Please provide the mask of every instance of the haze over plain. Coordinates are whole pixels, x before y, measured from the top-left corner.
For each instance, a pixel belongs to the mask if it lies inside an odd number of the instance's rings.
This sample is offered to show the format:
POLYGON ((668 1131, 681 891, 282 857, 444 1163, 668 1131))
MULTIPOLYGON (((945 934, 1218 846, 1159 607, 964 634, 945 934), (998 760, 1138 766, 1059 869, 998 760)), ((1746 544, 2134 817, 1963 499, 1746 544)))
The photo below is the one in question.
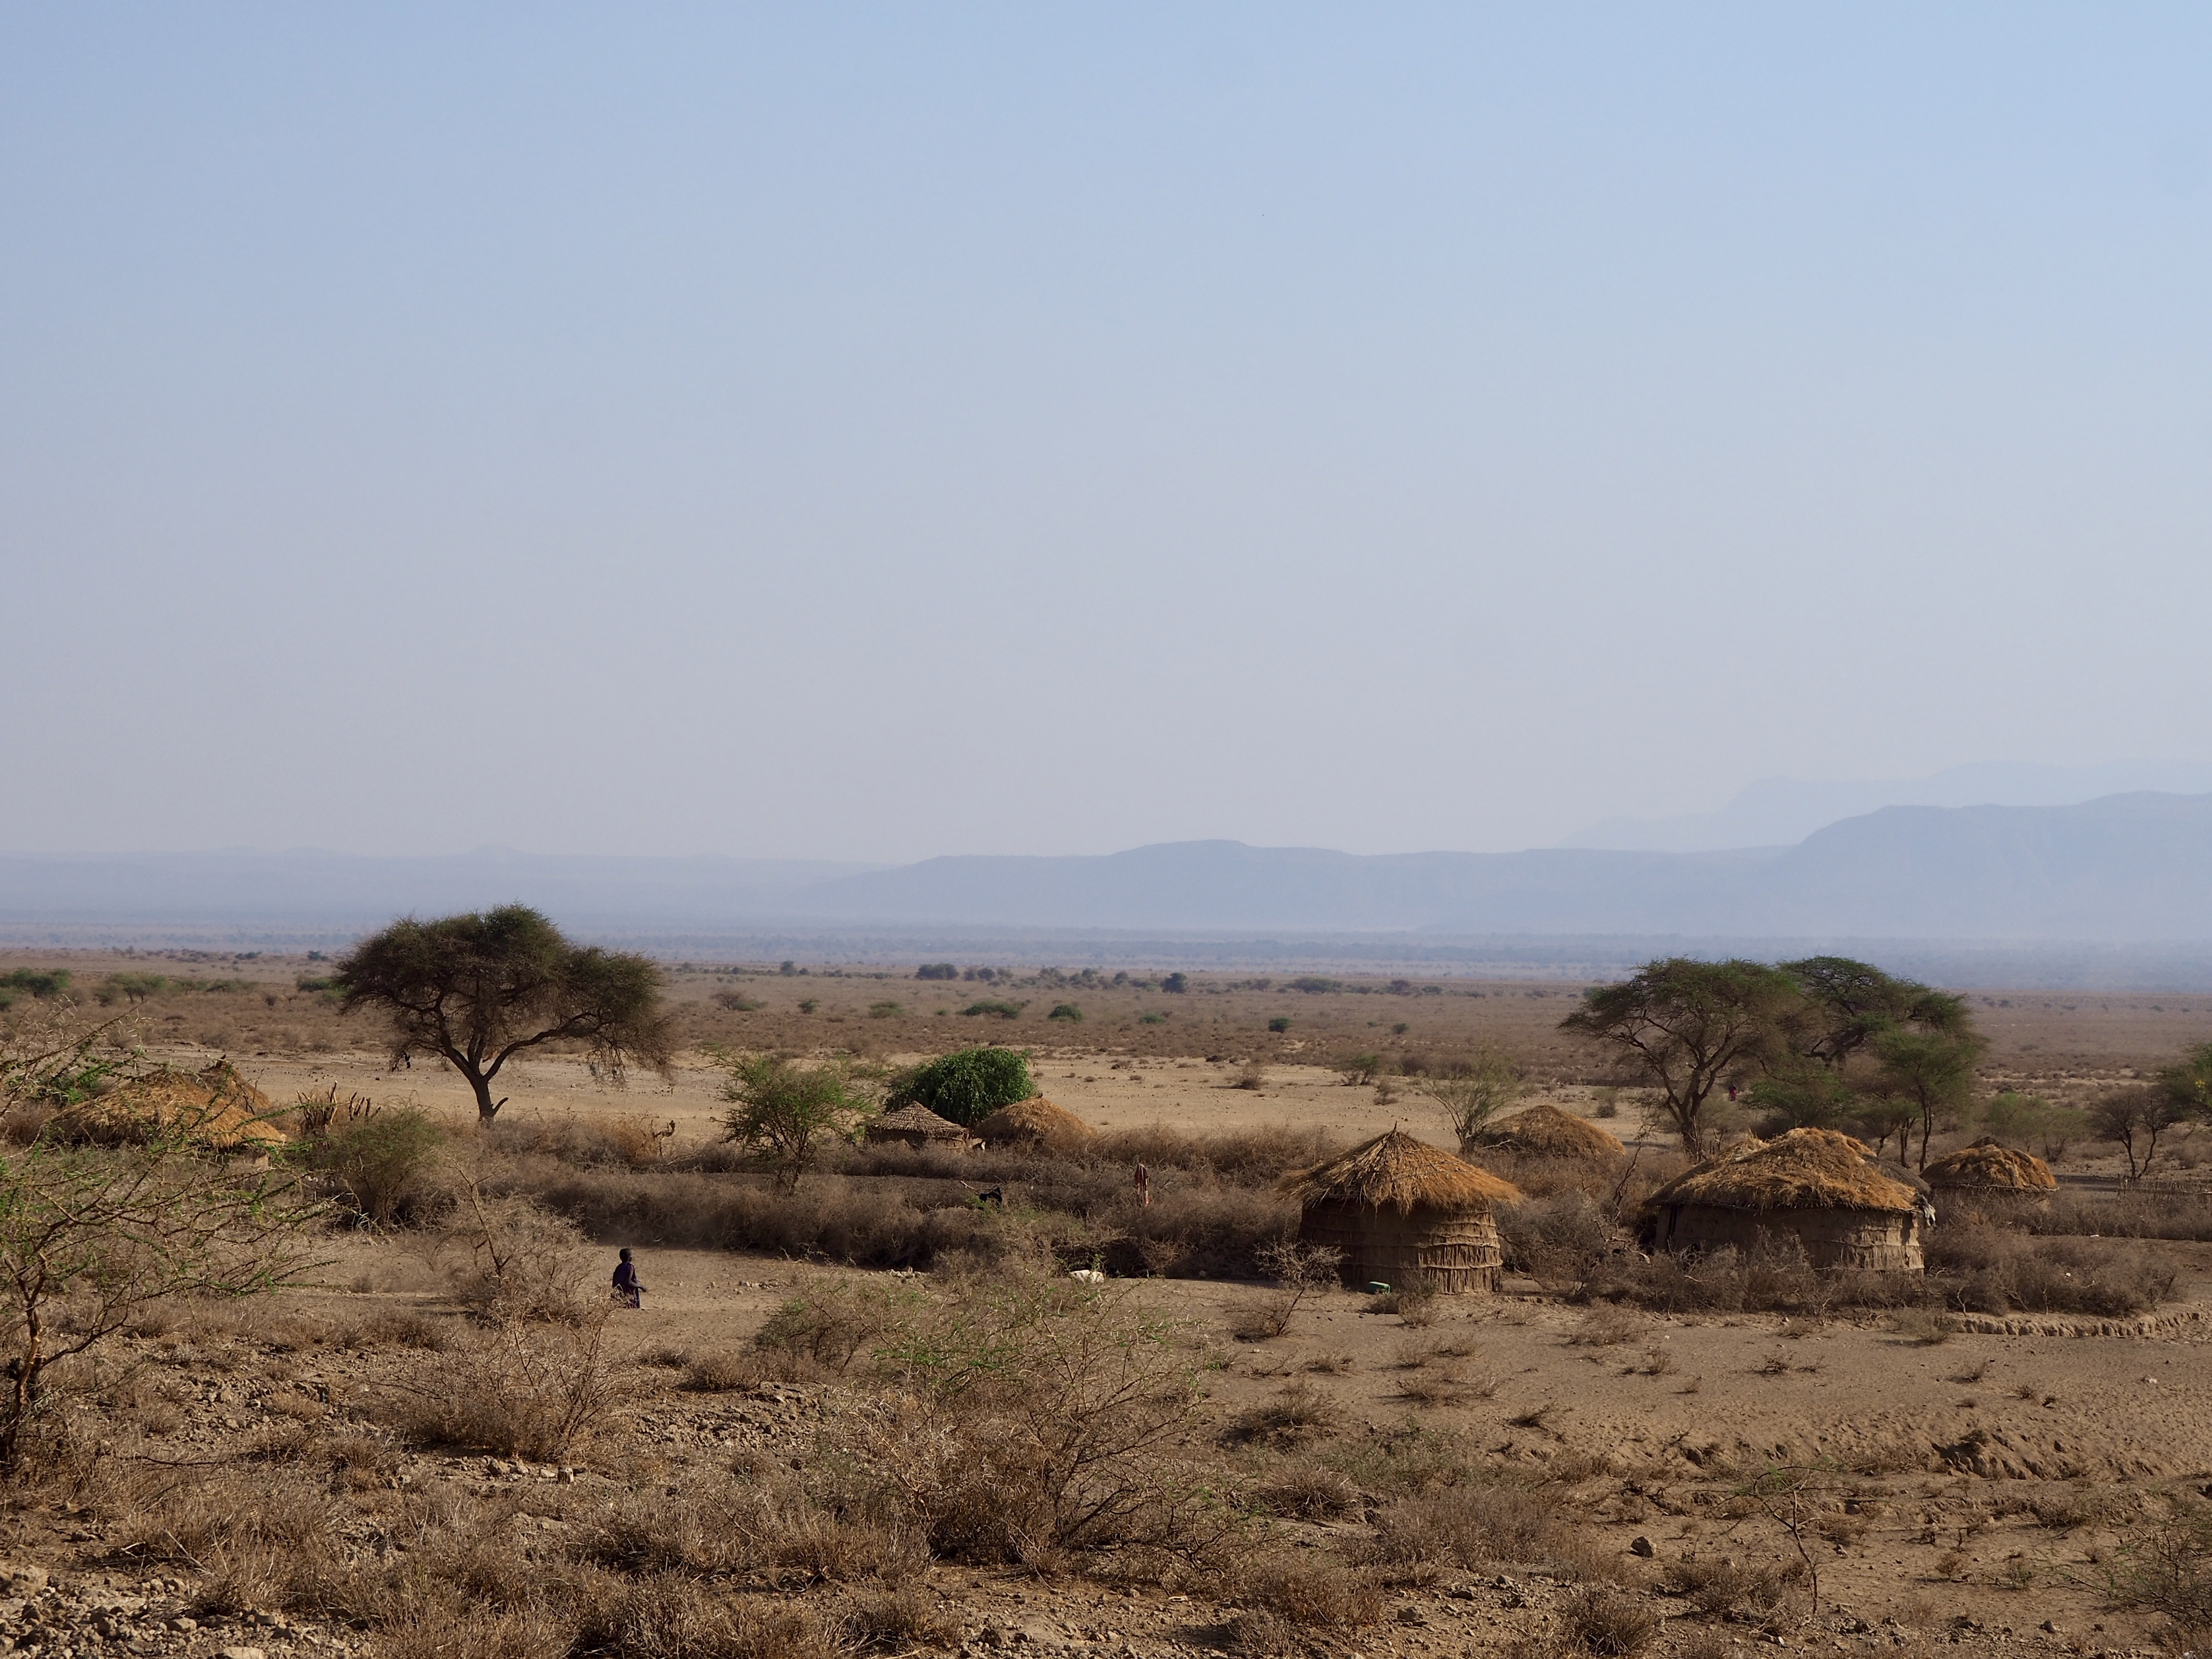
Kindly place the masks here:
POLYGON ((1211 837, 1376 853, 1550 846, 1602 819, 1712 813, 1756 778, 1908 778, 1989 758, 2074 765, 2209 754, 2196 663, 2212 579, 2206 546, 2212 21, 2192 9, 1867 8, 1828 16, 1715 5, 1689 12, 1105 9, 301 12, 246 6, 131 15, 17 9, 0 21, 0 505, 15 711, 0 732, 0 848, 66 853, 308 845, 357 853, 704 854, 894 862, 945 854, 1087 854, 1211 837))

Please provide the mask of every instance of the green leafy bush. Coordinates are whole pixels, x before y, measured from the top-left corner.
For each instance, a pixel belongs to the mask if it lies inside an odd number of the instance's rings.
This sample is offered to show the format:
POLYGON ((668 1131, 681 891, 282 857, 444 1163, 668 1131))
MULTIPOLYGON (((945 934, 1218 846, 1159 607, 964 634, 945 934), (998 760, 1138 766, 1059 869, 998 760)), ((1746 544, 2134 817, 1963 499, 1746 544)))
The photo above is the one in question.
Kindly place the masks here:
POLYGON ((17 969, 0 976, 0 998, 6 998, 9 993, 23 992, 38 1000, 50 999, 66 993, 72 976, 67 969, 17 969))
POLYGON ((335 1121, 325 1133, 301 1141, 292 1154, 301 1164, 326 1178, 369 1223, 384 1226, 428 1207, 432 1200, 430 1177, 445 1133, 425 1112, 412 1107, 372 1109, 348 1121, 335 1121))
POLYGON ((896 1079, 888 1103, 893 1107, 915 1103, 948 1120, 966 1126, 975 1124, 999 1109, 1036 1094, 1024 1052, 995 1046, 967 1048, 925 1063, 896 1079))
POLYGON ((1049 1019, 1080 1023, 1084 1018, 1079 1006, 1064 1002, 1054 1005, 1048 1016, 1049 1019))
POLYGON ((1008 1019, 1018 1018, 1026 1004, 1021 1002, 998 1000, 979 1000, 963 1009, 962 1015, 969 1017, 992 1015, 1008 1019))
POLYGON ((1269 1018, 1266 1028, 1272 1033, 1284 1033, 1289 1030, 1292 1021, 1287 1017, 1279 1016, 1269 1018))
POLYGON ((945 981, 957 980, 959 974, 957 966, 951 963, 923 963, 916 971, 915 979, 926 981, 945 981))
POLYGON ((112 1006, 118 1001, 135 1003, 162 992, 171 982, 162 975, 140 972, 117 972, 106 976, 94 992, 95 999, 103 1006, 112 1006))

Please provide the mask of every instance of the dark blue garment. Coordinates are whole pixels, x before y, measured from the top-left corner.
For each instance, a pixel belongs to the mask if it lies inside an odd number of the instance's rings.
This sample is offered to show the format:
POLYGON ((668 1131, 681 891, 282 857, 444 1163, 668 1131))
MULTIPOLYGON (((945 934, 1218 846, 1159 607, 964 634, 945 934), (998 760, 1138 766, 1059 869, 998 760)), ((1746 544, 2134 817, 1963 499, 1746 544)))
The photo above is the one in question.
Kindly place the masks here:
POLYGON ((642 1286, 638 1279, 634 1264, 627 1260, 618 1263, 612 1276, 612 1282, 617 1299, 634 1308, 641 1306, 642 1286))

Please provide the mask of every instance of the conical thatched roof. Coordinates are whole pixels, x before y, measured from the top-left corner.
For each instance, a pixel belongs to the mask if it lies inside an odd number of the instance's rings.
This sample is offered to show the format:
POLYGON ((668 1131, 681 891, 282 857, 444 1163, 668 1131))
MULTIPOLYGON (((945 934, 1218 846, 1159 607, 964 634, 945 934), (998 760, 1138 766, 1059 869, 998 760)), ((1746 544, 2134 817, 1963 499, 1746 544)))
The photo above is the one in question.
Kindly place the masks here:
POLYGON ((64 1109, 48 1121, 45 1132, 57 1140, 112 1145, 137 1144, 165 1133, 217 1147, 283 1143, 289 1137, 270 1118, 274 1104, 227 1061, 219 1061, 197 1074, 164 1066, 121 1085, 108 1094, 64 1109))
POLYGON ((1800 1127, 1765 1143, 1753 1139, 1736 1150, 1698 1166, 1659 1189, 1650 1201, 1651 1206, 1700 1205, 1740 1210, 1828 1209, 1904 1212, 1916 1209, 1921 1195, 1910 1185, 1879 1170, 1868 1147, 1850 1135, 1816 1127, 1800 1127))
POLYGON ((1930 1164, 1923 1173, 1929 1186, 2012 1192, 2047 1192, 2055 1189, 2058 1182, 2046 1164, 2033 1155, 2005 1146, 1992 1137, 1984 1137, 1967 1146, 1953 1152, 1930 1164))
POLYGON ((967 1139, 969 1131, 936 1114, 917 1103, 884 1113, 871 1121, 866 1132, 871 1135, 921 1135, 928 1139, 967 1139))
POLYGON ((1471 1163, 1426 1144, 1395 1127, 1326 1164, 1285 1176, 1279 1189, 1307 1207, 1323 1203, 1393 1208, 1407 1215, 1417 1207, 1451 1211, 1519 1202, 1523 1195, 1510 1183, 1471 1163))
POLYGON ((1553 1158, 1601 1160, 1626 1156, 1626 1148, 1619 1139, 1599 1126, 1547 1103, 1540 1103, 1477 1132, 1474 1138, 1480 1145, 1524 1156, 1553 1158))
POLYGON ((1039 1095, 998 1109, 974 1127, 972 1133, 988 1146, 1036 1144, 1087 1139, 1097 1133, 1090 1125, 1039 1095))

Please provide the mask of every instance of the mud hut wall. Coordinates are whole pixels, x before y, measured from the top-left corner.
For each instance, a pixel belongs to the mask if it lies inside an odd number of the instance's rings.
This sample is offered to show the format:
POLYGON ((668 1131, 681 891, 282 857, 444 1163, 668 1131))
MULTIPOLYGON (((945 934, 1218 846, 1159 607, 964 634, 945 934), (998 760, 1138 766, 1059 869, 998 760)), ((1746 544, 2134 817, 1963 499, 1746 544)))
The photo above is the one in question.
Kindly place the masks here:
POLYGON ((1925 1267, 1918 1217, 1906 1212, 1815 1208, 1756 1211, 1709 1205, 1686 1204, 1665 1206, 1659 1217, 1656 1242, 1660 1249, 1678 1252, 1726 1246, 1747 1252, 1793 1237, 1802 1246, 1808 1261, 1814 1268, 1919 1272, 1925 1267))
POLYGON ((1495 1292, 1500 1286, 1503 1260, 1502 1241, 1489 1211, 1443 1211, 1419 1206, 1405 1215, 1389 1208, 1322 1203, 1304 1208, 1298 1237, 1304 1243, 1334 1246, 1343 1252, 1342 1279, 1355 1289, 1372 1281, 1398 1285, 1417 1272, 1426 1275, 1446 1294, 1495 1292))

